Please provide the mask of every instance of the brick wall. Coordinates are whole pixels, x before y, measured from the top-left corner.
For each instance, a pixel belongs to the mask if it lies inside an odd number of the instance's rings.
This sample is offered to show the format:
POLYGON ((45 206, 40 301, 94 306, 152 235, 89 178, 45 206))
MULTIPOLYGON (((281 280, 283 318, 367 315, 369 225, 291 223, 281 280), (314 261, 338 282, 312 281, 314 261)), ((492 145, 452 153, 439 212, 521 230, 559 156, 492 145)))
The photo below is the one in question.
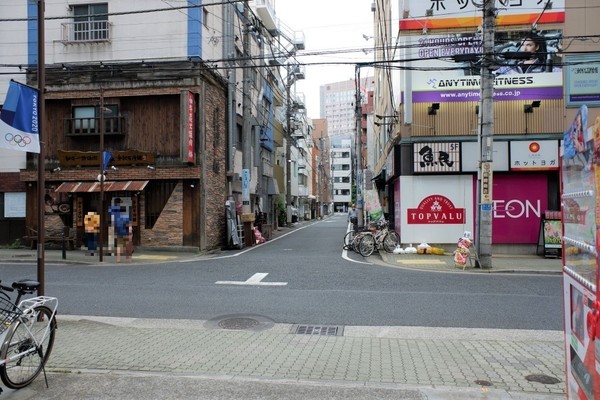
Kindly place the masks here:
POLYGON ((152 229, 145 229, 143 222, 140 225, 141 242, 143 246, 154 247, 183 246, 183 237, 182 224, 184 216, 183 213, 183 188, 181 182, 176 187, 152 229))
POLYGON ((19 172, 5 172, 0 174, 0 192, 26 192, 26 186, 25 182, 21 182, 19 172))

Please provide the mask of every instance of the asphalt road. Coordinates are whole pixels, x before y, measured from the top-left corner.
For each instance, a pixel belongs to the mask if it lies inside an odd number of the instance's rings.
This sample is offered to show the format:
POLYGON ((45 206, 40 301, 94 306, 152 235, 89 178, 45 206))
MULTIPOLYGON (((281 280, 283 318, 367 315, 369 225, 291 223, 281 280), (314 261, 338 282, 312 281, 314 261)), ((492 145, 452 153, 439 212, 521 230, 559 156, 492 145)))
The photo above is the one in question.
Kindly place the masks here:
MULTIPOLYGON (((46 265, 46 294, 60 298, 60 314, 77 315, 208 320, 221 315, 236 314, 260 315, 279 323, 378 326, 409 326, 562 330, 562 284, 561 276, 528 275, 454 274, 417 271, 385 266, 373 256, 366 260, 354 254, 349 255, 355 261, 343 258, 342 241, 347 225, 345 216, 337 216, 300 227, 264 246, 252 247, 239 252, 225 252, 206 258, 186 262, 104 265, 46 265)), ((15 265, 0 264, 0 275, 4 281, 36 276, 36 265, 19 263, 15 265)))

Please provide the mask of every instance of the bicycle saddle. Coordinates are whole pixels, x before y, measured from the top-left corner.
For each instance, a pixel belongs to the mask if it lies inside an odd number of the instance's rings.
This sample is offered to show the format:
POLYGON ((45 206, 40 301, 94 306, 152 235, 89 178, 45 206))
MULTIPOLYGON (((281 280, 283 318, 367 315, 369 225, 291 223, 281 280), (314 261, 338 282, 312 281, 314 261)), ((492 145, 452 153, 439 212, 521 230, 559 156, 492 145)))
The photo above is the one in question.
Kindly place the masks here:
POLYGON ((40 285, 38 281, 31 280, 27 279, 23 279, 13 283, 12 286, 15 289, 27 292, 33 292, 37 290, 39 286, 40 285))

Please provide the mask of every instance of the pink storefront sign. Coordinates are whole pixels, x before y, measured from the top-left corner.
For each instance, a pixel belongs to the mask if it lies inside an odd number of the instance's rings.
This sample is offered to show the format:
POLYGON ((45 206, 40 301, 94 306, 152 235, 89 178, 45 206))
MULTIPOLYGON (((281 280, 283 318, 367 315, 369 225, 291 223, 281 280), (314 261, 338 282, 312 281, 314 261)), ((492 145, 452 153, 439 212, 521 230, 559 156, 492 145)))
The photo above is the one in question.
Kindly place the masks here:
POLYGON ((548 183, 546 174, 495 174, 493 188, 493 204, 492 239, 495 244, 504 244, 508 243, 523 244, 537 243, 539 238, 540 221, 543 213, 548 207, 548 183))

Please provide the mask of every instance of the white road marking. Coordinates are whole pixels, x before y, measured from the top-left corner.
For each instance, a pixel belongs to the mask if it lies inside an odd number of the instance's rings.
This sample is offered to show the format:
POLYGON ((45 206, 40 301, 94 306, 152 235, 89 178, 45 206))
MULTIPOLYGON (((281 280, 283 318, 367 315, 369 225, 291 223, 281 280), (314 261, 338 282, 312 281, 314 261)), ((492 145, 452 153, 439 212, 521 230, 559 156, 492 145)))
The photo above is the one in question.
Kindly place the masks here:
POLYGON ((269 273, 256 273, 246 281, 218 281, 214 284, 235 285, 244 285, 265 286, 283 286, 287 285, 287 282, 261 282, 269 273))

